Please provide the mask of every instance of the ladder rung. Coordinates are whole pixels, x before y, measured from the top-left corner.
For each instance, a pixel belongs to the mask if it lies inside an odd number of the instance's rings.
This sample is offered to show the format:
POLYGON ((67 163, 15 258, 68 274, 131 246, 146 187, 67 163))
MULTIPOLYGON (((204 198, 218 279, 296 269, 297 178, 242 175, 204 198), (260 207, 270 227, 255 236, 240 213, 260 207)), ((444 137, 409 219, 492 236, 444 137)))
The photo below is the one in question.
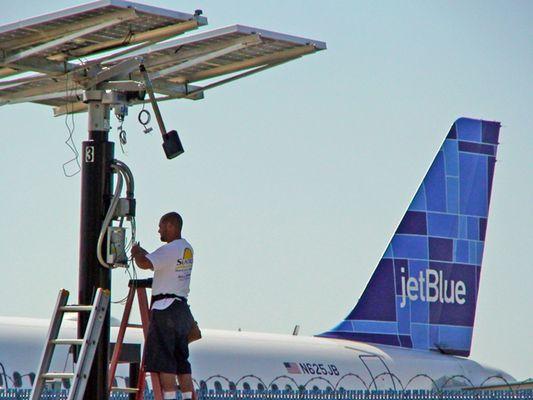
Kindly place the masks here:
POLYGON ((77 345, 81 346, 83 344, 84 340, 82 339, 52 339, 54 340, 50 340, 50 343, 57 345, 77 345))
POLYGON ((41 376, 42 379, 52 380, 50 379, 71 379, 75 377, 75 373, 54 372, 51 372, 43 374, 41 376))
POLYGON ((128 393, 137 393, 139 389, 135 388, 125 387, 111 387, 111 391, 123 392, 128 393))
POLYGON ((79 312, 92 311, 93 307, 92 305, 65 305, 67 306, 60 307, 60 311, 65 312, 79 312))
POLYGON ((143 328, 143 325, 141 324, 127 324, 127 327, 130 328, 143 328))

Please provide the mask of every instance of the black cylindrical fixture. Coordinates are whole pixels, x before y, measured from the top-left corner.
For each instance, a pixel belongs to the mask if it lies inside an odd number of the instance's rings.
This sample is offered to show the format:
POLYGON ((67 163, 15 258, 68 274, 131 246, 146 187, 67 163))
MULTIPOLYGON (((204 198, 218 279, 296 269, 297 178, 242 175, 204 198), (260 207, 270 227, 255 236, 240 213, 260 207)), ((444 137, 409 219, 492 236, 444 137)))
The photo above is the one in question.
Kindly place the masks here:
MULTIPOLYGON (((79 304, 92 304, 94 299, 97 288, 111 289, 111 271, 98 263, 97 250, 98 237, 112 196, 113 182, 111 165, 114 155, 114 143, 108 141, 108 127, 109 111, 108 106, 98 103, 96 107, 97 118, 100 122, 91 122, 91 118, 95 119, 91 112, 95 104, 89 104, 89 140, 83 142, 82 153, 81 198, 80 245, 79 260, 79 304), (91 127, 101 128, 91 130, 91 127), (107 109, 102 112, 102 107, 107 109)), ((110 330, 110 309, 108 309, 90 375, 84 395, 84 400, 101 400, 108 399, 108 353, 110 330)), ((82 338, 87 327, 89 314, 80 312, 78 320, 78 337, 82 338)))

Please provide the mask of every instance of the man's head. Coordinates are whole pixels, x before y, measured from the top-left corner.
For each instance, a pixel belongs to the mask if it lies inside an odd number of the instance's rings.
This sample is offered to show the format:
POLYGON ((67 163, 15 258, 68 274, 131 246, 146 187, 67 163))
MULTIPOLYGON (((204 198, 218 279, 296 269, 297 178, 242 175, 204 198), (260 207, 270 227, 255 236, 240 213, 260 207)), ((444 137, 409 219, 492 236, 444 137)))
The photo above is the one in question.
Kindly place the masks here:
POLYGON ((176 212, 169 212, 161 217, 159 224, 159 231, 161 241, 168 243, 181 238, 181 233, 183 222, 182 217, 176 212))

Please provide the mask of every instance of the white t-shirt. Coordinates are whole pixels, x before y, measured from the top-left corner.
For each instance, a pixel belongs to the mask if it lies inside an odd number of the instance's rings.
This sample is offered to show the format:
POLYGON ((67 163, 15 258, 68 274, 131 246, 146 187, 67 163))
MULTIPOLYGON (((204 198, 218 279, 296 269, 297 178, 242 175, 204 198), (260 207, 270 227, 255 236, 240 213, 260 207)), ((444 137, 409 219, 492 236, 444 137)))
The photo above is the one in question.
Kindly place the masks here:
MULTIPOLYGON (((189 292, 190 280, 193 263, 193 250, 190 244, 184 238, 173 241, 162 246, 146 256, 152 263, 154 270, 154 274, 152 286, 152 295, 163 294, 174 294, 181 297, 187 298, 189 292)), ((167 308, 175 299, 170 298, 156 301, 152 304, 152 308, 161 310, 167 308)))

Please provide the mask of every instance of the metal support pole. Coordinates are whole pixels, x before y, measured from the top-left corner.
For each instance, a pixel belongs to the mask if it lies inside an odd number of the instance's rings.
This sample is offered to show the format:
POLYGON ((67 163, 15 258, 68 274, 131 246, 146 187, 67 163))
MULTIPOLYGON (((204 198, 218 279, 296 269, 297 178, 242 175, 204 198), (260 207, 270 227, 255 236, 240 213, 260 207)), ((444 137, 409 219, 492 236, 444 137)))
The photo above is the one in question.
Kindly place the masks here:
MULTIPOLYGON (((81 200, 79 271, 79 304, 92 304, 97 288, 111 289, 111 271, 99 264, 97 257, 97 247, 98 237, 112 194, 113 183, 112 172, 110 165, 114 157, 114 143, 108 140, 110 113, 110 105, 102 103, 103 91, 96 90, 85 92, 85 100, 88 104, 88 127, 89 135, 88 140, 83 142, 82 151, 81 200)), ((107 382, 108 378, 108 353, 110 329, 110 309, 108 309, 83 400, 103 400, 108 398, 107 382)), ((88 315, 80 314, 78 321, 78 338, 82 338, 88 323, 88 315)))

